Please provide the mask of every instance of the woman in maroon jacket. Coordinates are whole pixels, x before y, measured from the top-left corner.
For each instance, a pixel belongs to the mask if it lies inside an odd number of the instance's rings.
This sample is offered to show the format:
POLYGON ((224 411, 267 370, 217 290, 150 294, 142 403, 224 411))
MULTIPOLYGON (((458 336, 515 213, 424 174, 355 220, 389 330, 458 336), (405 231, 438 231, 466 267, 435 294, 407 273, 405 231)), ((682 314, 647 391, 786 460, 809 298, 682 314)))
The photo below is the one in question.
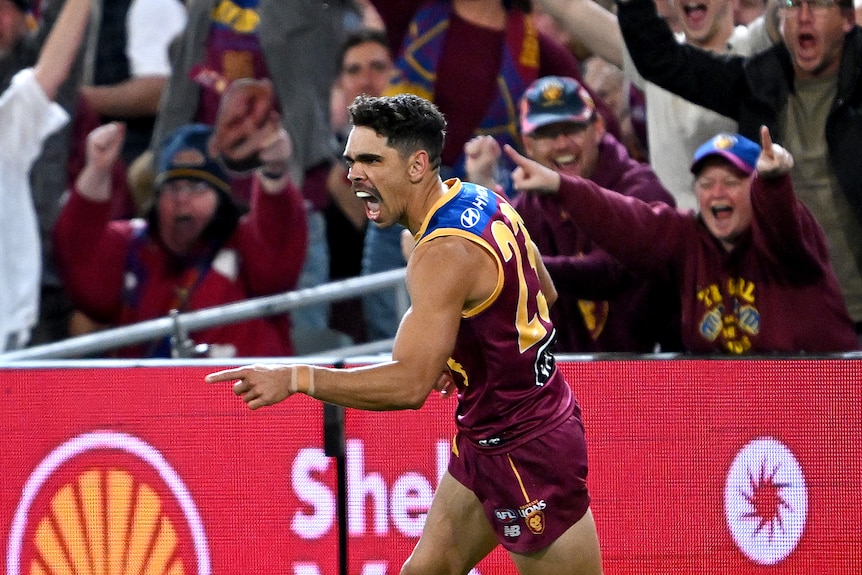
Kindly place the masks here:
POLYGON ((772 143, 767 128, 761 128, 762 147, 738 134, 720 134, 697 149, 692 167, 700 213, 684 212, 659 204, 650 205, 636 199, 612 193, 585 179, 565 177, 524 157, 509 147, 506 151, 519 166, 512 176, 517 190, 546 193, 543 201, 560 203, 592 239, 630 268, 646 272, 671 269, 679 289, 682 309, 682 337, 686 351, 698 353, 807 352, 839 352, 859 349, 859 344, 830 263, 824 232, 809 210, 795 197, 789 172, 794 160, 786 150, 772 143))

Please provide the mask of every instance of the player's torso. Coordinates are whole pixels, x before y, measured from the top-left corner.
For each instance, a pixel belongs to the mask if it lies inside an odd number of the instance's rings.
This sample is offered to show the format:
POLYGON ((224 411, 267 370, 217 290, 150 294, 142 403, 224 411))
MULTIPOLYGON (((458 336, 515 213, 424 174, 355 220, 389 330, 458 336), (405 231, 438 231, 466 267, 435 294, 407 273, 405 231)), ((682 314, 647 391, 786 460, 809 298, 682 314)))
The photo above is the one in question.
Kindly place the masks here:
POLYGON ((486 188, 450 179, 448 193, 440 200, 420 231, 420 243, 442 236, 457 236, 481 246, 496 262, 498 272, 496 289, 486 300, 463 312, 455 349, 448 363, 459 389, 458 425, 461 431, 476 442, 495 442, 525 438, 539 433, 545 424, 553 424, 571 413, 574 402, 568 385, 556 368, 551 348, 554 335, 547 304, 536 269, 537 261, 530 237, 520 217, 507 201, 486 188))

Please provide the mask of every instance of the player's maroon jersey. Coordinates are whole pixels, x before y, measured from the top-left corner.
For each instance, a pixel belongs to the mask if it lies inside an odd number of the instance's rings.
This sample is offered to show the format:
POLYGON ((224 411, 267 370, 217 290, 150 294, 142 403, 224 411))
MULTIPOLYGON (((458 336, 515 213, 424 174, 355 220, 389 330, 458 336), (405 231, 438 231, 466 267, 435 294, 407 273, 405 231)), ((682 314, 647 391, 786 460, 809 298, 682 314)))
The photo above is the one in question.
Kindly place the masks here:
POLYGON ((449 191, 437 203, 417 235, 419 244, 444 236, 457 236, 483 247, 497 263, 498 277, 496 290, 485 302, 463 312, 455 347, 449 366, 458 387, 457 421, 459 433, 480 445, 489 447, 525 441, 556 425, 573 413, 579 411, 571 389, 558 369, 551 349, 554 333, 545 296, 541 290, 532 242, 519 215, 505 199, 481 186, 454 179, 446 181, 449 191))

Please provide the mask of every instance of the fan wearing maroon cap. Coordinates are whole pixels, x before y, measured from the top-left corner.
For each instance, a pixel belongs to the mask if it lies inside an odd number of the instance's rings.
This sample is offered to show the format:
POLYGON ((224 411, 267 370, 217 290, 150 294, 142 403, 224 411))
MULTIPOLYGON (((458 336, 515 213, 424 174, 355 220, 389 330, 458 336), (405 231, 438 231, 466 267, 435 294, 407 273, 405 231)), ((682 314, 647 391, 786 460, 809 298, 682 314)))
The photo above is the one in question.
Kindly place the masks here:
POLYGON ((519 154, 509 146, 505 151, 519 166, 513 173, 513 184, 523 193, 540 194, 542 201, 567 211, 592 239, 630 268, 648 273, 670 269, 681 299, 681 325, 684 348, 689 352, 738 354, 762 352, 813 353, 857 350, 858 342, 830 262, 824 232, 808 209, 796 198, 789 173, 795 162, 786 150, 772 142, 767 128, 761 127, 762 147, 738 134, 719 134, 697 149, 692 167, 700 213, 682 212, 662 204, 650 204, 617 195, 588 180, 563 175, 519 154))
MULTIPOLYGON (((519 194, 512 201, 532 235, 559 293, 557 304, 550 311, 557 333, 557 351, 563 353, 632 352, 676 351, 680 349, 677 292, 667 278, 655 274, 644 276, 634 274, 593 242, 564 209, 544 201, 542 197, 532 194, 519 194)), ((520 101, 520 122, 524 149, 528 157, 562 174, 586 178, 623 196, 675 205, 675 201, 650 167, 631 158, 623 145, 606 130, 589 94, 574 78, 547 76, 532 83, 520 101)), ((494 169, 502 152, 493 137, 471 139, 465 147, 467 178, 494 189, 494 169)))

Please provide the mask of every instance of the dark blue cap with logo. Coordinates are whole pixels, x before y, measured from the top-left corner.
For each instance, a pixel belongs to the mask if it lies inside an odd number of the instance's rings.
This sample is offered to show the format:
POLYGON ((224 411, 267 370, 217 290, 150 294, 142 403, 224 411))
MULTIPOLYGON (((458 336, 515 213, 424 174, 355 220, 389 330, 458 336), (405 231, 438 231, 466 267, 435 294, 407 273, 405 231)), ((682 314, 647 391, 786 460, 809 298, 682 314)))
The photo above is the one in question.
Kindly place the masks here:
POLYGON ((534 81, 527 89, 520 101, 521 130, 524 135, 528 135, 541 126, 563 122, 586 124, 592 121, 596 114, 596 108, 593 99, 584 87, 573 78, 557 76, 545 76, 534 81))

